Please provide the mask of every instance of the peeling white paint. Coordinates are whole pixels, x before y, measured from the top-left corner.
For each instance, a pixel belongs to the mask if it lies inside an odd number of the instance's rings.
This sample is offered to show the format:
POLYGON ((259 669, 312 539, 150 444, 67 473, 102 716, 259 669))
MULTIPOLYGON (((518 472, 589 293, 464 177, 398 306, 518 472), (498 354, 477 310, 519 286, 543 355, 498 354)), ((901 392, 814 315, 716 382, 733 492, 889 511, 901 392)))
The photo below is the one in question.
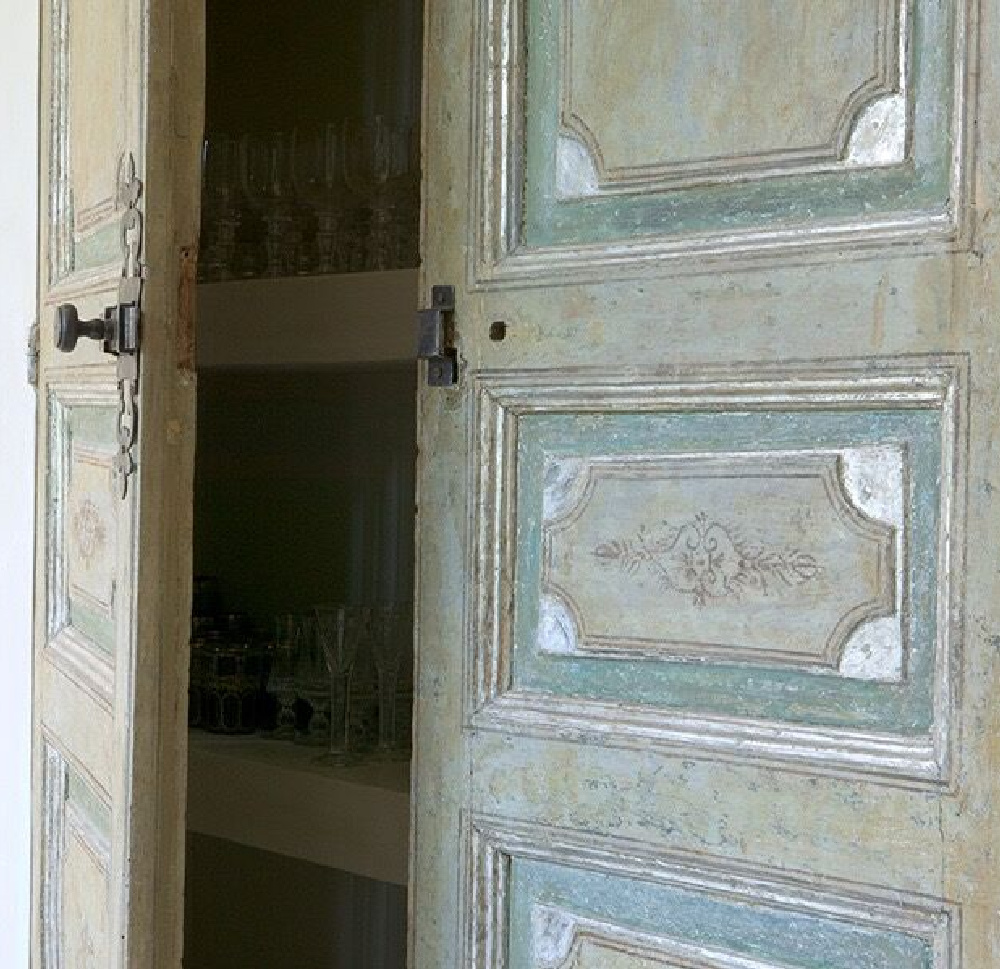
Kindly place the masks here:
POLYGON ((557 195, 561 198, 573 198, 594 196, 600 192, 600 182, 597 168, 587 146, 579 139, 562 133, 557 138, 556 180, 557 195))
POLYGON ((536 905, 532 912, 532 938, 535 963, 541 969, 555 969, 563 964, 568 957, 575 937, 575 924, 573 918, 566 913, 551 907, 536 905))
POLYGON ((561 457, 546 455, 544 470, 543 519, 545 523, 550 523, 566 514, 579 500, 585 488, 588 477, 588 463, 581 458, 561 457))
POLYGON ((578 632, 575 621, 561 598, 550 593, 541 597, 539 608, 539 616, 537 640, 538 650, 544 653, 553 653, 566 655, 575 653, 578 648, 578 632))
POLYGON ((847 167, 875 167, 897 165, 905 161, 907 125, 906 95, 895 93, 878 99, 865 107, 858 116, 849 140, 845 161, 847 167))
POLYGON ((844 489, 856 507, 871 518, 893 526, 896 534, 895 561, 896 593, 894 615, 871 620, 859 627, 844 647, 838 673, 849 678, 882 682, 901 682, 904 670, 904 645, 901 608, 905 567, 905 451, 900 445, 879 445, 846 449, 842 454, 841 464, 844 489))

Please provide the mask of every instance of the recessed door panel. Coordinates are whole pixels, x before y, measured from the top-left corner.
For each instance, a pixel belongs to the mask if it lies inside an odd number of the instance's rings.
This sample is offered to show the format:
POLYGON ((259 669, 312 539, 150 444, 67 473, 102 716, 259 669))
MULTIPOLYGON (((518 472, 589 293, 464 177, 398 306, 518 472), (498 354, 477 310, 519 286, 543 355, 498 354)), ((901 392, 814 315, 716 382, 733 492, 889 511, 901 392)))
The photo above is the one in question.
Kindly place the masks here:
POLYGON ((850 882, 798 884, 776 872, 705 863, 689 856, 644 853, 641 845, 613 839, 582 839, 569 832, 512 824, 479 815, 471 823, 478 916, 468 936, 467 964, 476 969, 808 969, 821 965, 827 969, 946 969, 955 965, 955 912, 947 904, 917 895, 887 897, 850 882), (503 936, 494 935, 497 923, 507 926, 503 936))
POLYGON ((905 55, 909 4, 898 0, 842 0, 815 6, 791 0, 769 4, 762 13, 745 4, 713 0, 636 5, 610 0, 564 1, 558 11, 563 46, 559 53, 559 125, 557 194, 565 198, 607 193, 625 188, 681 186, 688 180, 739 180, 798 169, 900 163, 906 155, 907 112, 900 109, 892 125, 881 124, 881 144, 868 155, 854 140, 858 124, 881 102, 897 98, 903 108, 909 64, 905 55), (609 67, 629 63, 629 71, 613 72, 609 67), (677 105, 674 111, 663 111, 663 104, 677 105))
POLYGON ((70 0, 51 0, 47 19, 48 77, 52 122, 47 149, 49 163, 48 204, 50 209, 47 270, 49 285, 55 285, 72 274, 92 274, 119 268, 121 244, 120 220, 127 201, 118 194, 115 173, 128 151, 136 149, 130 134, 138 120, 135 107, 144 97, 145 75, 141 64, 142 51, 131 44, 129 33, 108 33, 107 24, 119 24, 137 30, 137 15, 125 0, 99 0, 84 11, 70 0), (94 113, 95 97, 111 95, 105 109, 94 113))
POLYGON ((57 748, 46 745, 44 752, 43 821, 46 833, 46 847, 40 875, 41 897, 41 916, 48 928, 48 935, 43 944, 41 965, 95 967, 109 964, 111 960, 114 895, 111 891, 111 812, 108 793, 99 789, 94 781, 86 779, 79 769, 71 767, 57 748))
POLYGON ((933 376, 922 370, 888 372, 859 389, 857 369, 775 376, 762 372, 724 380, 712 370, 686 384, 644 382, 642 394, 610 380, 594 386, 556 374, 481 381, 479 395, 484 494, 476 574, 487 577, 492 562, 509 563, 480 602, 479 692, 472 701, 478 726, 583 734, 610 744, 699 745, 723 757, 743 752, 809 761, 821 769, 843 768, 941 780, 948 779, 949 694, 954 634, 951 576, 962 486, 961 403, 964 363, 957 359, 931 362, 933 376), (507 502, 494 484, 514 481, 516 502, 507 502))
POLYGON ((100 383, 86 382, 49 387, 48 413, 50 466, 47 493, 53 512, 48 521, 48 546, 52 551, 48 586, 48 649, 70 675, 76 675, 108 709, 112 705, 117 631, 115 603, 118 579, 116 564, 120 509, 113 490, 113 465, 118 449, 119 395, 100 383))
POLYGON ((631 267, 655 261, 759 255, 770 250, 896 242, 946 242, 958 234, 967 172, 962 149, 970 22, 964 0, 941 4, 919 0, 845 0, 815 5, 786 0, 765 5, 710 0, 633 3, 626 0, 515 0, 488 4, 483 15, 478 96, 483 129, 477 274, 482 281, 631 267))

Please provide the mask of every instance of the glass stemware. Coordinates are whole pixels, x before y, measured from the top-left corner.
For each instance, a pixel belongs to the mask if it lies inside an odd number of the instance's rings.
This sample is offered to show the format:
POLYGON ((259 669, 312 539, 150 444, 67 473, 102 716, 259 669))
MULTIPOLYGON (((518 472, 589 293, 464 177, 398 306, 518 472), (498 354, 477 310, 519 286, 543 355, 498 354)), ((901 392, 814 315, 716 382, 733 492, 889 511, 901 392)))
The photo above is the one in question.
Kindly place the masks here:
POLYGON ((347 210, 343 160, 343 143, 335 124, 328 124, 318 136, 314 151, 321 176, 317 179, 314 200, 316 223, 316 235, 317 271, 321 273, 334 273, 343 269, 351 240, 346 239, 349 216, 347 210))
POLYGON ((404 752, 397 721, 397 697, 402 663, 410 647, 412 625, 409 610, 399 605, 378 606, 375 617, 373 641, 373 651, 378 680, 378 757, 385 759, 394 759, 402 756, 404 752))
POLYGON ((369 236, 372 213, 372 198, 375 182, 375 143, 373 127, 357 119, 345 119, 342 130, 342 150, 344 181, 347 191, 345 198, 345 209, 349 214, 348 218, 350 243, 345 250, 345 258, 340 271, 364 271, 370 268, 371 261, 369 236))
POLYGON ((303 728, 296 731, 295 740, 299 743, 316 746, 324 745, 328 742, 330 724, 329 717, 330 696, 327 687, 328 678, 324 656, 317 632, 315 617, 308 616, 301 619, 302 639, 295 668, 295 687, 297 696, 308 704, 312 712, 303 728))
MULTIPOLYGON (((319 230, 319 213, 325 193, 326 160, 324 134, 311 129, 300 130, 296 129, 292 131, 289 149, 289 166, 294 224, 291 236, 298 244, 298 251, 291 263, 291 270, 300 275, 306 275, 319 270, 323 260, 319 230)), ((328 243, 325 237, 321 242, 328 243)))
POLYGON ((231 274, 235 251, 239 215, 237 207, 239 158, 237 143, 227 135, 216 134, 205 139, 203 150, 203 174, 204 182, 202 216, 204 256, 199 267, 204 280, 226 280, 231 274))
POLYGON ((291 197, 291 182, 289 140, 283 132, 274 132, 267 143, 267 173, 264 193, 263 216, 266 227, 265 243, 266 257, 266 275, 272 277, 293 275, 298 267, 299 249, 301 230, 294 216, 294 209, 291 197))
POLYGON ((295 734, 295 702, 296 694, 295 671, 299 652, 302 647, 303 627, 299 617, 289 614, 276 617, 275 646, 268 684, 268 689, 276 698, 278 704, 277 721, 272 736, 277 739, 292 739, 295 734))
POLYGON ((322 760, 338 765, 350 763, 357 757, 352 730, 351 693, 352 676, 360 642, 365 633, 369 611, 362 607, 338 604, 315 607, 317 639, 324 655, 329 678, 330 716, 329 747, 322 760))
POLYGON ((397 117, 378 115, 370 118, 346 117, 287 131, 250 131, 237 134, 209 133, 204 144, 202 254, 199 270, 205 282, 243 276, 247 278, 389 270, 416 265, 419 200, 419 143, 417 127, 397 117))
POLYGON ((270 159, 267 145, 261 138, 243 134, 238 145, 239 188, 241 200, 236 238, 234 269, 236 275, 249 278, 262 275, 266 264, 266 238, 267 228, 263 215, 264 207, 269 195, 269 181, 270 159))

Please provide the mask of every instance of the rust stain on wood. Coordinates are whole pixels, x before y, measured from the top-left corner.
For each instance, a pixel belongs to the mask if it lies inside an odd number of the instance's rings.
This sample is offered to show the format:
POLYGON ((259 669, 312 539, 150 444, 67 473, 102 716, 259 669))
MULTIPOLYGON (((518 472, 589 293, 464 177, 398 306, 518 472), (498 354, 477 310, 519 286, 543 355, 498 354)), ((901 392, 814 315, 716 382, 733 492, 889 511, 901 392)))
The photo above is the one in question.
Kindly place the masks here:
POLYGON ((195 332, 197 265, 197 246, 185 246, 180 249, 180 271, 178 299, 177 348, 177 366, 181 371, 195 372, 195 332))

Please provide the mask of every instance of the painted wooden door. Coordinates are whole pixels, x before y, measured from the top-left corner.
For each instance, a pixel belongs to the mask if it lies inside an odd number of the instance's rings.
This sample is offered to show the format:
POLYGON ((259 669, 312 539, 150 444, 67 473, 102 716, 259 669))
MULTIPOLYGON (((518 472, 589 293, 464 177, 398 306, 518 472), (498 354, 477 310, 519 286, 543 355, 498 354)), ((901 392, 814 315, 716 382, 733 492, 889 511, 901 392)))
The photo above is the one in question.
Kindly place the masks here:
POLYGON ((201 4, 171 0, 42 0, 38 421, 33 789, 34 803, 33 965, 41 969, 180 966, 187 659, 194 395, 189 300, 194 279, 202 93, 201 4), (72 353, 56 350, 52 334, 58 306, 73 306, 81 321, 101 317, 106 309, 140 302, 139 358, 105 353, 101 343, 82 335, 72 353))
POLYGON ((996 0, 430 0, 426 25, 424 284, 455 284, 459 386, 420 393, 418 708, 414 774, 413 969, 984 969, 998 964, 997 786, 1000 484, 997 345, 998 47, 996 0))

